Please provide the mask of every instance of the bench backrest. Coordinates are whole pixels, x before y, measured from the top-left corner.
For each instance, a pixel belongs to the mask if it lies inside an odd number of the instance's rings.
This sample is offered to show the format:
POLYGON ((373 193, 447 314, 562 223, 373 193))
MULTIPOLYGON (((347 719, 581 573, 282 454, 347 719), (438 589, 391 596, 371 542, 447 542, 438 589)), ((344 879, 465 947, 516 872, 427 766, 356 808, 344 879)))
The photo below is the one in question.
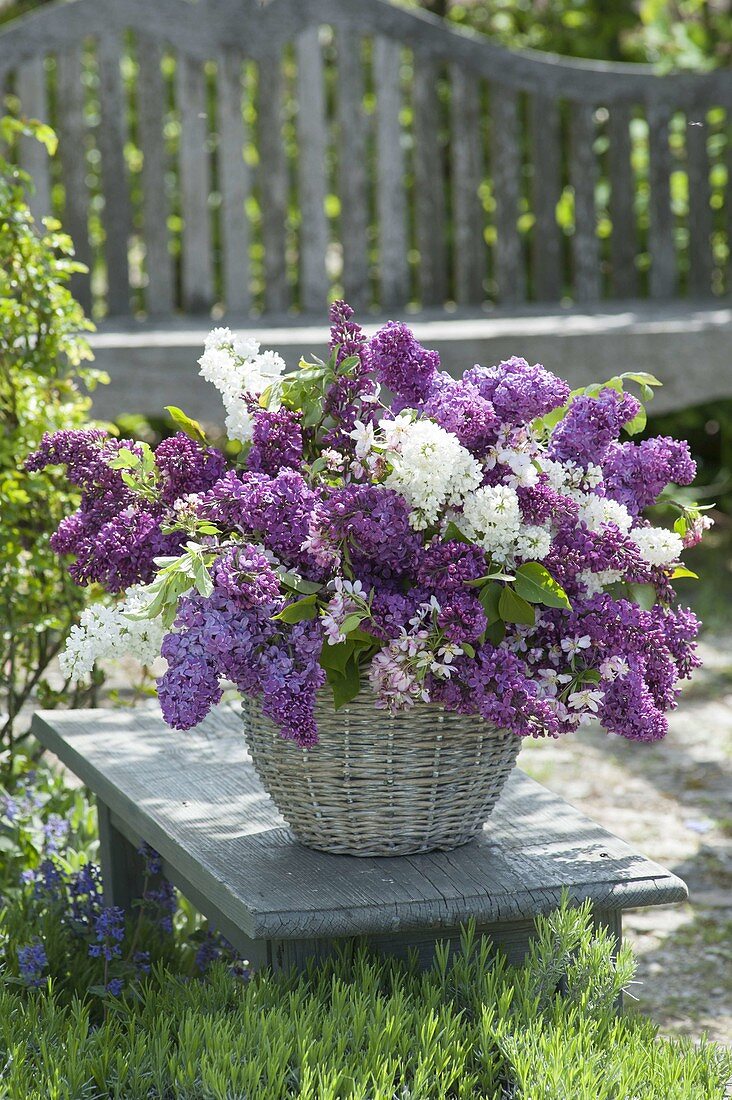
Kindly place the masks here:
POLYGON ((36 208, 60 215, 93 274, 76 288, 87 304, 114 314, 207 310, 218 302, 234 313, 322 310, 330 293, 384 309, 534 300, 591 302, 604 297, 707 295, 726 291, 732 212, 732 72, 657 75, 647 67, 583 61, 499 48, 486 39, 378 0, 181 0, 76 0, 53 3, 11 24, 0 36, 0 87, 17 93, 27 114, 51 121, 60 134, 60 156, 49 166, 42 151, 26 142, 18 157, 37 176, 36 208))

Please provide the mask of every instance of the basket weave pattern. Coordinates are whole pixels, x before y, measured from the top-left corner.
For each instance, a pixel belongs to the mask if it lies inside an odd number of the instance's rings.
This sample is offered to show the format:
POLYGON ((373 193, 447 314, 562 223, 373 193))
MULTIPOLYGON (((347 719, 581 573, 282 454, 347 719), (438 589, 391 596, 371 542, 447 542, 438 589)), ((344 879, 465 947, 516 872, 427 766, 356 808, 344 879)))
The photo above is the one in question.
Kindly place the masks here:
POLYGON ((307 750, 281 738, 277 727, 263 715, 258 701, 244 698, 243 708, 247 743, 262 783, 298 839, 307 846, 331 853, 371 856, 390 856, 456 848, 474 837, 493 808, 516 761, 522 739, 485 723, 480 717, 454 714, 434 705, 421 704, 394 717, 375 709, 373 695, 364 689, 348 706, 334 712, 329 695, 321 692, 316 710, 320 743, 307 750))

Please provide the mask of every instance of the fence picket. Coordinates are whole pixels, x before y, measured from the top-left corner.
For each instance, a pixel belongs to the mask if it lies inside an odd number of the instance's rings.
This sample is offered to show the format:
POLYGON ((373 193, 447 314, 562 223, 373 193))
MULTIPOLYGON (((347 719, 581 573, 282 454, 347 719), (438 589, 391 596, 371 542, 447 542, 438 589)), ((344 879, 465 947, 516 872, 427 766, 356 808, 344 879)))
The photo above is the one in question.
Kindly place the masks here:
POLYGON ((535 298, 540 301, 556 301, 562 297, 563 289, 560 228, 557 221, 556 210, 562 192, 561 171, 561 134, 559 105, 556 100, 548 100, 543 95, 535 94, 530 97, 529 114, 532 151, 532 199, 535 222, 532 238, 532 265, 535 298))
POLYGON ((491 86, 491 165, 495 202, 496 243, 495 248, 495 270, 498 287, 497 293, 500 301, 507 304, 522 300, 525 292, 521 254, 521 245, 517 223, 519 212, 520 178, 520 151, 518 98, 514 90, 494 82, 491 86))
POLYGON ((480 303, 484 296, 484 279, 486 268, 486 249, 483 231, 484 218, 479 193, 482 174, 480 100, 478 80, 461 66, 453 65, 451 69, 451 157, 452 179, 453 265, 456 301, 460 304, 480 303))
POLYGON ((161 69, 162 51, 159 43, 141 35, 137 44, 138 74, 138 129, 140 146, 143 154, 142 175, 142 214, 147 282, 145 293, 145 305, 148 313, 154 315, 170 313, 173 308, 173 268, 169 245, 168 217, 169 211, 167 191, 164 134, 165 110, 165 87, 161 69))
POLYGON ((369 294, 368 243, 368 192, 366 140, 367 130, 364 108, 364 76, 359 39, 354 41, 352 32, 344 26, 337 29, 338 52, 337 73, 337 87, 339 150, 338 170, 341 208, 340 221, 340 233, 343 256, 343 280, 345 296, 354 308, 361 308, 368 304, 369 294))
MULTIPOLYGON (((88 134, 84 107, 83 48, 80 43, 59 53, 56 60, 57 106, 56 127, 59 139, 59 155, 65 196, 62 220, 64 229, 73 239, 76 259, 91 270, 92 260, 89 232, 89 192, 87 180, 86 146, 88 134)), ((72 274, 69 287, 86 312, 91 312, 92 303, 91 276, 88 272, 72 274)))
POLYGON ((102 218, 105 232, 104 252, 107 276, 107 308, 110 315, 124 315, 130 313, 130 296, 128 251, 132 220, 129 188, 124 150, 127 135, 125 99, 120 65, 121 59, 121 42, 114 36, 105 34, 99 37, 97 55, 99 74, 99 124, 97 132, 97 142, 101 156, 101 180, 104 203, 102 218))
POLYGON ((596 225, 595 193, 598 176, 598 165, 594 150, 595 130, 594 109, 590 104, 572 104, 570 132, 570 179, 574 193, 574 233, 571 240, 572 250, 575 299, 580 302, 591 302, 599 299, 601 288, 599 248, 596 225))
POLYGON ((386 307, 404 303, 409 297, 409 274, 407 261, 406 200, 404 181, 404 153, 402 144, 400 67, 401 47, 398 42, 378 35, 374 41, 374 85, 377 91, 377 135, 376 150, 377 172, 377 209, 379 228, 379 257, 380 305, 386 307))
POLYGON ((323 62, 318 27, 314 25, 299 35, 296 44, 298 79, 298 103, 297 124, 299 155, 300 245, 300 294, 302 307, 310 312, 322 311, 327 301, 329 286, 325 265, 328 242, 328 226, 325 211, 326 185, 326 156, 327 148, 323 62))
POLYGON ((648 238, 651 261, 649 289, 651 298, 665 298, 673 295, 677 286, 677 267, 673 232, 674 228, 670 191, 671 156, 669 142, 669 127, 672 111, 662 100, 650 103, 647 109, 649 144, 649 175, 650 179, 649 228, 648 238))
POLYGON ((690 111, 687 115, 686 142, 689 206, 688 224, 689 236, 689 293, 693 296, 702 297, 711 294, 712 256, 712 213, 710 205, 710 169, 707 146, 708 129, 706 111, 690 111))
POLYGON ((414 197, 417 245, 420 257, 419 270, 420 296, 423 306, 444 304, 447 297, 448 269, 447 265, 445 176, 444 151, 441 144, 441 122, 438 89, 440 69, 434 60, 415 54, 413 86, 414 132, 414 163, 415 185, 414 197))
POLYGON ((211 230, 208 197, 211 189, 205 75, 202 63, 184 55, 178 57, 176 68, 177 103, 180 120, 180 197, 183 228, 182 251, 182 296, 184 308, 192 312, 208 311, 214 299, 211 230))
POLYGON ((619 103, 611 106, 608 123, 608 167, 610 186, 609 206, 612 229, 610 240, 611 283, 614 296, 630 299, 636 295, 638 286, 635 262, 637 247, 637 234, 634 204, 635 186, 631 157, 632 153, 630 133, 631 112, 629 104, 619 103))
POLYGON ((265 309, 277 312, 285 311, 289 304, 290 294, 287 282, 285 257, 287 205, 287 168, 282 133, 282 116, 284 85, 280 53, 273 52, 259 57, 258 108, 259 172, 259 185, 264 251, 264 289, 265 309))
MULTIPOLYGON (((38 222, 43 217, 51 214, 51 194, 49 156, 45 146, 33 137, 24 137, 21 143, 20 158, 23 169, 31 175, 35 188, 30 196, 29 203, 32 213, 38 222)), ((46 88, 45 57, 38 56, 20 66, 17 71, 16 94, 20 100, 21 110, 24 116, 47 123, 49 119, 49 112, 46 88)))
POLYGON ((242 56, 238 53, 227 53, 219 60, 217 85, 218 95, 218 119, 219 139, 218 150, 221 199, 221 238, 224 298, 227 310, 233 312, 247 312, 251 307, 249 250, 250 244, 249 223, 244 205, 251 191, 251 172, 243 156, 245 136, 242 106, 242 56))

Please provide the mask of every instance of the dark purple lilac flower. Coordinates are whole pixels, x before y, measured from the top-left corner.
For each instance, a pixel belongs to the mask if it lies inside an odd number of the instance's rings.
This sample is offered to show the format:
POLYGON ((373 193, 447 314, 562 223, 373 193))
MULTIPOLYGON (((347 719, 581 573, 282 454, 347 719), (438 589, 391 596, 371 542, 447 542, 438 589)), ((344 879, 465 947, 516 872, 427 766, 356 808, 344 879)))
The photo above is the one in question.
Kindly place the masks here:
POLYGON ((247 458, 247 465, 250 470, 265 473, 274 478, 283 468, 298 469, 302 463, 303 451, 303 435, 301 425, 302 414, 284 408, 274 411, 267 411, 257 407, 256 403, 252 402, 253 426, 252 443, 247 458))
POLYGON ((454 380, 444 373, 435 376, 435 382, 421 409, 423 414, 433 419, 442 427, 455 435, 463 446, 477 456, 483 455, 491 444, 495 442, 498 420, 492 403, 484 398, 475 386, 464 380, 454 380))
POLYGON ((487 569, 485 552, 479 547, 454 540, 443 541, 436 538, 420 552, 417 565, 416 576, 419 584, 428 590, 440 594, 462 588, 467 582, 485 575, 487 569))
POLYGON ((449 641, 457 643, 468 642, 475 643, 487 627, 487 618, 480 601, 474 593, 469 590, 451 592, 443 602, 438 617, 438 624, 449 641))
POLYGON ((29 987, 39 988, 43 983, 43 972, 48 964, 47 955, 44 947, 39 939, 32 943, 19 947, 17 952, 18 964, 21 979, 29 987))
POLYGON ((690 456, 688 443, 667 437, 656 437, 637 444, 630 442, 611 444, 603 458, 603 473, 607 494, 626 506, 633 515, 637 516, 646 508, 651 506, 668 484, 690 485, 696 475, 696 465, 690 456))
POLYGON ((215 564, 213 572, 215 584, 226 593, 240 601, 243 606, 271 606, 281 602, 280 581, 269 560, 255 544, 243 543, 227 548, 215 564))
POLYGON ((640 408, 640 403, 631 394, 621 393, 611 389, 603 389, 597 397, 579 396, 573 400, 566 415, 553 431, 551 439, 550 454, 556 460, 573 462, 585 467, 591 464, 602 464, 611 445, 616 442, 624 425, 634 418, 640 408))
POLYGON ((351 306, 342 300, 336 300, 331 304, 329 317, 330 321, 330 347, 331 353, 337 349, 336 361, 338 365, 347 358, 354 356, 360 357, 364 352, 366 342, 366 338, 360 325, 352 321, 354 311, 351 306))
POLYGON ((418 343, 410 329, 401 322, 388 321, 368 342, 367 349, 368 361, 379 382, 383 383, 397 396, 408 404, 417 405, 427 398, 439 365, 439 357, 436 351, 428 351, 418 343))
POLYGON ((155 451, 155 460, 162 477, 161 497, 164 503, 169 504, 180 498, 208 490, 225 474, 226 462, 224 455, 213 447, 205 447, 180 432, 160 442, 155 451))
POLYGON ((377 570, 384 577, 403 574, 416 562, 420 541, 409 523, 409 507, 404 498, 394 491, 380 486, 352 484, 339 489, 328 490, 313 508, 307 546, 315 559, 324 565, 347 556, 357 576, 377 570))
POLYGON ((498 419, 512 425, 524 424, 544 415, 565 403, 570 393, 569 385, 539 364, 532 366, 523 358, 513 357, 490 369, 477 366, 465 372, 463 380, 473 386, 485 400, 490 402, 498 419))

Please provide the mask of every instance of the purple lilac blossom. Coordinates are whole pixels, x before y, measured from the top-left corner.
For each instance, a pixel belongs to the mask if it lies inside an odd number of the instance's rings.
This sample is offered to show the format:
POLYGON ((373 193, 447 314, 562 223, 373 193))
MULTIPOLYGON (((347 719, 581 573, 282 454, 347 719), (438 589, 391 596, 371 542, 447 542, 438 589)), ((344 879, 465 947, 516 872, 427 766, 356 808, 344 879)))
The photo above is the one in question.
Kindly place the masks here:
POLYGON ((416 341, 412 332, 404 323, 389 321, 368 341, 367 350, 369 364, 379 382, 385 385, 408 405, 418 404, 427 398, 439 365, 439 357, 436 351, 429 351, 416 341))
POLYGON ((476 455, 483 455, 495 440, 498 420, 492 403, 484 398, 475 386, 464 380, 454 380, 444 373, 436 374, 434 383, 421 409, 422 414, 435 420, 441 427, 455 435, 463 446, 476 455))
POLYGON ((213 447, 205 447, 180 432, 160 442, 155 451, 155 462, 162 476, 162 487, 161 494, 163 502, 170 505, 181 497, 205 491, 213 486, 225 473, 226 463, 224 455, 213 447))
POLYGON ((611 445, 616 442, 624 425, 634 418, 640 409, 640 402, 630 394, 618 392, 612 389, 603 389, 597 397, 579 396, 573 400, 566 416, 561 420, 552 433, 550 453, 555 460, 573 462, 584 467, 592 463, 598 465, 604 461, 611 445))
POLYGON ((688 443, 667 437, 656 437, 637 444, 630 442, 611 444, 603 458, 603 471, 606 491, 608 495, 626 506, 633 516, 637 516, 646 508, 654 504, 660 494, 668 484, 690 485, 696 475, 696 465, 690 456, 688 443))
POLYGON ((485 400, 490 401, 497 417, 502 422, 514 425, 526 423, 549 412, 565 403, 570 393, 569 385, 539 364, 530 366, 524 358, 513 357, 492 368, 476 366, 464 373, 464 380, 475 388, 485 400))
POLYGON ((252 441, 247 458, 248 469, 275 477, 281 468, 298 469, 302 463, 303 453, 303 434, 301 426, 302 414, 283 408, 269 412, 258 407, 255 401, 250 401, 253 422, 252 441))

